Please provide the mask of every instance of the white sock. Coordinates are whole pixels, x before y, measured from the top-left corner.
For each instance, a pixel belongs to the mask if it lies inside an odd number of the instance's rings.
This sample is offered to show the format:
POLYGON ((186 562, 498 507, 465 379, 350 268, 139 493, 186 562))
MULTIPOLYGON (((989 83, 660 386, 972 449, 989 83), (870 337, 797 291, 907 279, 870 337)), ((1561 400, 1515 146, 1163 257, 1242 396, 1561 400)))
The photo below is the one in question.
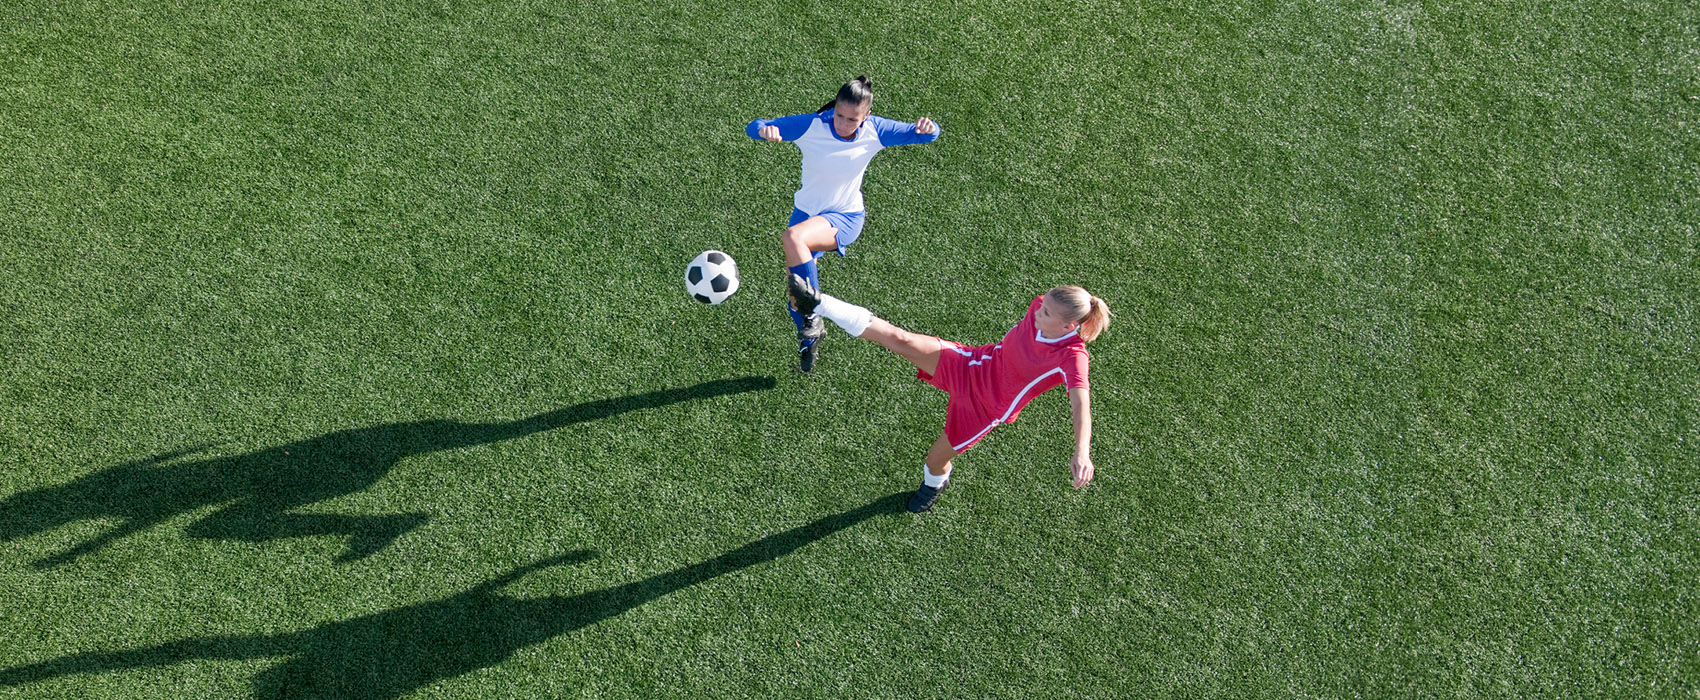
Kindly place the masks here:
POLYGON ((816 313, 828 319, 854 337, 859 337, 871 324, 874 318, 868 309, 843 301, 825 293, 821 293, 816 313))
POLYGON ((947 469, 946 473, 941 475, 934 475, 927 466, 923 463, 924 485, 935 488, 942 487, 946 481, 948 481, 951 470, 947 469))

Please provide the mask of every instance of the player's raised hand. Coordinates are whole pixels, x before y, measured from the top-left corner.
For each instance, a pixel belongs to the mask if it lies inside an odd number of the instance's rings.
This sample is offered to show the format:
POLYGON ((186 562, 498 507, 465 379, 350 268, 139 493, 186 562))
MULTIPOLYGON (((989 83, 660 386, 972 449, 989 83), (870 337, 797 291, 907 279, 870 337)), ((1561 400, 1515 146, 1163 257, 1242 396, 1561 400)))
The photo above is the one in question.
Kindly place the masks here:
POLYGON ((925 135, 934 133, 938 130, 936 123, 926 117, 921 117, 916 123, 916 127, 917 133, 925 135))
POLYGON ((758 131, 758 135, 764 139, 771 142, 777 142, 782 141, 779 128, 774 125, 768 125, 763 127, 758 131))
POLYGON ((1077 489, 1085 487, 1094 477, 1094 466, 1090 457, 1076 454, 1071 461, 1071 470, 1073 477, 1073 486, 1077 489))

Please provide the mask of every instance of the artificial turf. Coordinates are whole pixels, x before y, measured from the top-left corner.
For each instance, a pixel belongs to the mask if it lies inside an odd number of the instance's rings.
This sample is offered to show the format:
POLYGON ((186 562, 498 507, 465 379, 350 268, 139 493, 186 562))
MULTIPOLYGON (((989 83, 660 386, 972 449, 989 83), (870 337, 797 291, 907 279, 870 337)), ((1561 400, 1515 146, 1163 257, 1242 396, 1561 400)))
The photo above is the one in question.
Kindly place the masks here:
POLYGON ((1693 697, 1700 692, 1700 471, 1697 235, 1700 207, 1700 10, 1681 2, 1282 3, 1016 2, 899 3, 20 2, 0 14, 0 698, 325 697, 1693 697), (926 516, 898 512, 942 421, 944 399, 883 350, 833 331, 814 375, 796 373, 777 245, 798 173, 794 148, 747 140, 746 121, 812 110, 859 72, 875 77, 876 115, 941 123, 941 141, 883 152, 867 172, 868 227, 847 258, 823 262, 823 288, 906 327, 970 343, 996 340, 1049 285, 1083 283, 1118 313, 1091 351, 1097 481, 1078 493, 1068 488, 1069 409, 1056 391, 959 459, 953 486, 926 516), (737 257, 744 288, 724 306, 702 308, 682 292, 683 264, 708 247, 737 257))

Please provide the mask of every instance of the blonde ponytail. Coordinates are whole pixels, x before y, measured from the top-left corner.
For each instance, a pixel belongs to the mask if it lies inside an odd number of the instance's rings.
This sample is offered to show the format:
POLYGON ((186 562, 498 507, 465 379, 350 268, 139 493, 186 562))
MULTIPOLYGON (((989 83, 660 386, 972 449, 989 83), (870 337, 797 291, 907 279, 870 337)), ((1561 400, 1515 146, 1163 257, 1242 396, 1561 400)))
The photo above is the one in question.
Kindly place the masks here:
POLYGON ((1090 309, 1081 322, 1080 332, 1083 339, 1088 342, 1093 341, 1103 331, 1108 328, 1112 315, 1107 305, 1101 298, 1094 295, 1090 299, 1090 309))
POLYGON ((1106 303, 1100 298, 1087 292, 1084 288, 1072 285, 1065 285, 1052 288, 1046 295, 1058 304, 1061 312, 1072 321, 1078 322, 1080 338, 1088 342, 1095 340, 1101 332, 1108 328, 1112 315, 1106 303))

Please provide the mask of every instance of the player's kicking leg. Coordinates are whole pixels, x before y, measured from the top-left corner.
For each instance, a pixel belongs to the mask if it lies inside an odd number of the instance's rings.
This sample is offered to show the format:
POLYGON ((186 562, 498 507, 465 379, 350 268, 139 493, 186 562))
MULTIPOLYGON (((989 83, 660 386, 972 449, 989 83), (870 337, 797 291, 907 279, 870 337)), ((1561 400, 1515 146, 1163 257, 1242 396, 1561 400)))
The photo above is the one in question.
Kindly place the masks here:
POLYGON ((907 359, 919 369, 929 374, 936 372, 944 341, 936 337, 907 331, 875 316, 867 309, 822 293, 801 276, 792 273, 788 280, 788 290, 794 306, 802 314, 816 314, 831 321, 852 336, 872 341, 907 359))

